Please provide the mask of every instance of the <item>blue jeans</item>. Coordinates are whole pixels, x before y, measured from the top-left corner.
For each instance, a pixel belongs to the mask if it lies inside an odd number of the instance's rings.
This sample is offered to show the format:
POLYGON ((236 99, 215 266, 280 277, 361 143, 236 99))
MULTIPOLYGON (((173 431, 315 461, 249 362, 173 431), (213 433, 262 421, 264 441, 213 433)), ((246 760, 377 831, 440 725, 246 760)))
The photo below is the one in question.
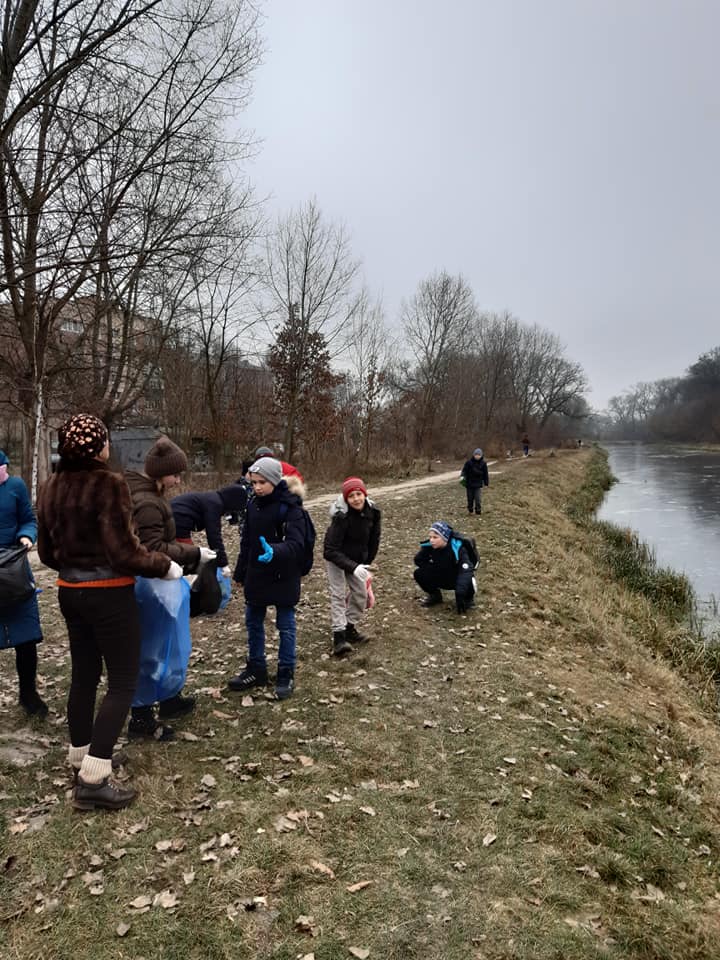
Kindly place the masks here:
MULTIPOLYGON (((276 607, 276 623, 280 636, 280 641, 278 655, 278 666, 294 670, 296 661, 296 630, 295 611, 294 607, 276 607)), ((247 629, 249 653, 248 661, 260 665, 266 665, 265 646, 265 631, 264 624, 267 608, 266 606, 246 604, 245 620, 247 629)))

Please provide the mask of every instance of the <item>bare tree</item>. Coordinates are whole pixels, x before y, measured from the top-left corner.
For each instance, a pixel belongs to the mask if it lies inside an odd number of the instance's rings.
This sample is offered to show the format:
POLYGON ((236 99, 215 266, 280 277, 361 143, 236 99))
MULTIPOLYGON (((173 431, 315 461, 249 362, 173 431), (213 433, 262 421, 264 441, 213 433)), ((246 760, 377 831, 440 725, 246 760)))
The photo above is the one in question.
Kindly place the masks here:
POLYGON ((351 394, 347 405, 357 410, 356 419, 358 426, 358 442, 354 444, 353 455, 358 452, 355 447, 362 451, 365 462, 370 461, 372 437, 380 407, 388 389, 388 367, 394 352, 394 344, 386 327, 381 302, 373 303, 365 296, 351 321, 350 334, 347 344, 347 352, 351 370, 351 394))

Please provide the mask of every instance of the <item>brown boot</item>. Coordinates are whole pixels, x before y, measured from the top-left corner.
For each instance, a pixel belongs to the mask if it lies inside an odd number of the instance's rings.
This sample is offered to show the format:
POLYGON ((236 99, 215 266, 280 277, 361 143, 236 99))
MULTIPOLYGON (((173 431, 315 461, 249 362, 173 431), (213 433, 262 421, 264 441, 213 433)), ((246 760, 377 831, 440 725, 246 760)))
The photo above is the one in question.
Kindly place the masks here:
POLYGON ((78 777, 76 786, 74 787, 72 802, 75 809, 83 811, 92 811, 98 809, 117 810, 122 809, 130 805, 136 796, 136 790, 123 787, 113 783, 108 776, 98 784, 87 783, 78 777))

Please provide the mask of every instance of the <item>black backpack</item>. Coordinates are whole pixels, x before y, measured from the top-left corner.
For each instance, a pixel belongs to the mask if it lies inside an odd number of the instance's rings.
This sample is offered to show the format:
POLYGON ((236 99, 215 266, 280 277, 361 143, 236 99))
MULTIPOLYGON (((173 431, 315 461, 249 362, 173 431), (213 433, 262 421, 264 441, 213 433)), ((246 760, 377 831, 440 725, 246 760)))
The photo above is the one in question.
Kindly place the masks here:
POLYGON ((35 593, 35 587, 28 560, 28 552, 24 546, 0 548, 0 608, 7 608, 23 602, 30 598, 35 593))
MULTIPOLYGON (((313 522, 307 510, 301 507, 304 525, 303 555, 300 570, 301 576, 306 576, 312 568, 314 557, 314 549, 316 538, 316 533, 313 522)), ((280 527, 279 534, 282 540, 285 537, 284 526, 288 510, 288 504, 284 501, 280 503, 279 512, 279 519, 280 527)))
POLYGON ((468 555, 474 569, 477 569, 479 562, 479 554, 477 548, 475 539, 472 536, 453 530, 452 535, 453 538, 460 540, 468 555))

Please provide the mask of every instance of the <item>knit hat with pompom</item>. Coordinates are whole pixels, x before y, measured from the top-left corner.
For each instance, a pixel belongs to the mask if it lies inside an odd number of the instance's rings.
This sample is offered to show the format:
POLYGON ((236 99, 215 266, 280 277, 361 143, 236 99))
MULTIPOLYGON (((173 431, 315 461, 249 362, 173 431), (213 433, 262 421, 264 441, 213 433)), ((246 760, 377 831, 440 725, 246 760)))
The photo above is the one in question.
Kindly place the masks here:
POLYGON ((154 479, 183 473, 188 467, 187 457, 181 449, 167 437, 160 437, 150 449, 145 457, 144 468, 146 475, 154 479))

